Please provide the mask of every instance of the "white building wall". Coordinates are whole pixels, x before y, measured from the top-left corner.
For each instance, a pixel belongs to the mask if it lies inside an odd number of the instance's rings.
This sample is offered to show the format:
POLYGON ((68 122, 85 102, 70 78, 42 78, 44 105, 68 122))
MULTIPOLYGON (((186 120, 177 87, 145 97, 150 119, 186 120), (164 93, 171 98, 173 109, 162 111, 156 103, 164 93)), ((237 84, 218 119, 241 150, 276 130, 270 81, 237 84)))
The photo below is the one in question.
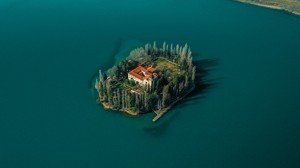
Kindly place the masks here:
POLYGON ((128 79, 130 80, 134 80, 134 81, 139 83, 140 85, 144 85, 145 86, 146 85, 150 85, 150 87, 152 82, 151 78, 148 82, 148 80, 141 80, 129 74, 128 75, 128 79))

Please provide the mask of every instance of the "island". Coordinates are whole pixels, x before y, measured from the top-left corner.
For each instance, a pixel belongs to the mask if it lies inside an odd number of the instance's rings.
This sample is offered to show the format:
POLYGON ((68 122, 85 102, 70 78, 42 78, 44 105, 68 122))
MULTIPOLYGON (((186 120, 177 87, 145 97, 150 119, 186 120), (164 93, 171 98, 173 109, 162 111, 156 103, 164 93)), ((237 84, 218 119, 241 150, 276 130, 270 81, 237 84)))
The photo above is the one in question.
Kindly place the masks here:
POLYGON ((146 44, 145 46, 135 49, 130 52, 128 57, 103 73, 100 69, 95 82, 95 87, 97 95, 97 101, 107 110, 112 110, 124 112, 130 115, 136 115, 153 112, 157 114, 156 115, 152 122, 156 121, 164 114, 173 107, 176 103, 184 98, 195 89, 196 66, 193 63, 191 48, 186 44, 183 46, 163 43, 161 47, 157 47, 156 41, 152 44, 146 44))
POLYGON ((235 0, 237 1, 250 4, 259 6, 274 9, 279 10, 283 10, 294 14, 299 16, 300 14, 300 0, 235 0))

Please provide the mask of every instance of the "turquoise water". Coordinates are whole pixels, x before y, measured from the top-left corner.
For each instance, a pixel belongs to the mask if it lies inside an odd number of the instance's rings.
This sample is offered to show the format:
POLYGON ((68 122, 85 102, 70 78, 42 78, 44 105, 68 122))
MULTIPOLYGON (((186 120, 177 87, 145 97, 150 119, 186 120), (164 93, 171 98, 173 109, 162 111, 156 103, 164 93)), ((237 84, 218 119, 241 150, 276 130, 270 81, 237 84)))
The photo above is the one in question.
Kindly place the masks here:
POLYGON ((189 0, 134 0, 120 1, 98 0, 47 1, 27 0, 1 0, 0 7, 0 168, 29 167, 33 168, 88 167, 126 167, 131 168, 146 167, 223 167, 233 168, 250 167, 300 167, 299 157, 300 153, 300 65, 300 18, 286 13, 233 2, 229 0, 211 0, 207 1, 189 0), (132 118, 113 112, 107 112, 97 105, 91 87, 91 80, 99 68, 104 69, 108 68, 130 48, 154 40, 160 43, 165 41, 183 44, 187 41, 191 46, 196 59, 216 59, 218 63, 212 69, 207 76, 214 85, 197 98, 186 101, 176 107, 157 124, 150 123, 153 115, 147 115, 140 118, 132 118))

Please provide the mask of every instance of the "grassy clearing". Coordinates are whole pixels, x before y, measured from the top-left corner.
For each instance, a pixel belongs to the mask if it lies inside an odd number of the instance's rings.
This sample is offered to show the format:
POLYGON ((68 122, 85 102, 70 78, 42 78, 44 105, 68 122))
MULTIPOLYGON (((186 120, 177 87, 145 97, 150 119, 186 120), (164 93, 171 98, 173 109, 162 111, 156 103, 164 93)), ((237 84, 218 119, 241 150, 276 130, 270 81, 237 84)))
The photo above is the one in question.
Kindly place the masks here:
POLYGON ((154 63, 158 71, 167 71, 167 70, 174 76, 176 76, 180 74, 180 69, 178 65, 177 64, 170 61, 164 58, 159 58, 155 61, 154 62, 154 63))

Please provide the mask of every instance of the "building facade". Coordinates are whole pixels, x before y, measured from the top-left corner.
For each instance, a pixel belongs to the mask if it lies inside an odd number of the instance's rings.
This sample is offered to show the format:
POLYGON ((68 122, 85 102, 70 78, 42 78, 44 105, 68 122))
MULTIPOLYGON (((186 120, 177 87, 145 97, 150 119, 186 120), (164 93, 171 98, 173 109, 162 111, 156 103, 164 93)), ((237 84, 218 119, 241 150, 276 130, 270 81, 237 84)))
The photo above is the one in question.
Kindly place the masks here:
POLYGON ((141 66, 139 66, 129 72, 128 75, 128 79, 137 83, 142 86, 151 86, 153 81, 153 79, 157 78, 159 76, 155 73, 156 69, 155 68, 151 66, 147 68, 147 69, 141 66))

